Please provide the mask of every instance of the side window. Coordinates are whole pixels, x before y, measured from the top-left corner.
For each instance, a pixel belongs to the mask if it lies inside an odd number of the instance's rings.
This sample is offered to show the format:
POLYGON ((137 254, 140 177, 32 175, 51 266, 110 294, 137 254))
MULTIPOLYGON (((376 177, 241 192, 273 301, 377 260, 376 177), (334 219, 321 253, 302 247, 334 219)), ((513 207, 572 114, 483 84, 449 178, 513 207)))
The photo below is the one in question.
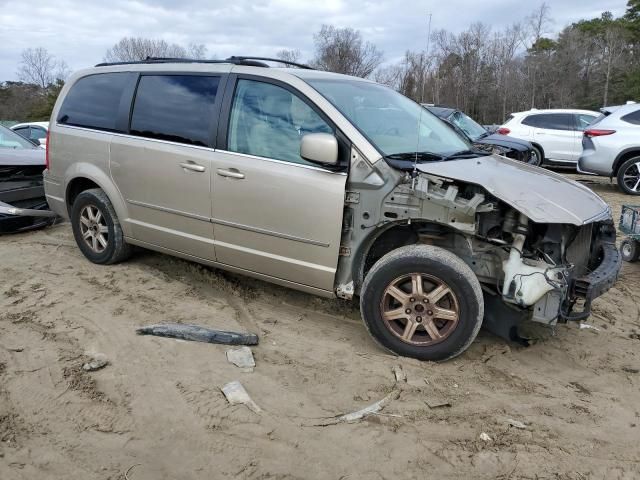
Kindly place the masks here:
POLYGON ((529 116, 522 121, 523 124, 539 128, 555 130, 575 130, 573 115, 564 113, 551 113, 549 114, 538 114, 529 116))
POLYGON ((294 94, 284 88, 271 84, 257 81, 241 79, 237 84, 233 101, 228 132, 228 147, 229 151, 303 164, 312 165, 299 156, 301 137, 309 133, 334 133, 331 127, 307 104, 294 94))
POLYGON ((215 112, 214 108, 220 77, 216 76, 188 75, 142 75, 140 79, 135 97, 130 130, 132 135, 203 146, 210 145, 212 124, 215 119, 215 112))
POLYGON ((123 131, 117 128, 119 106, 124 92, 132 74, 128 73, 106 73, 104 74, 96 74, 81 78, 74 84, 64 100, 57 119, 58 123, 110 131, 123 131))
POLYGON ((585 130, 587 126, 594 122, 594 121, 597 117, 593 115, 583 114, 578 114, 575 116, 576 120, 577 129, 581 131, 585 130))
POLYGON ((632 112, 621 117, 621 120, 636 125, 640 125, 640 110, 635 110, 637 111, 632 112))
POLYGON ((12 130, 15 132, 26 138, 29 138, 30 133, 29 132, 29 127, 21 127, 23 128, 19 128, 12 130))

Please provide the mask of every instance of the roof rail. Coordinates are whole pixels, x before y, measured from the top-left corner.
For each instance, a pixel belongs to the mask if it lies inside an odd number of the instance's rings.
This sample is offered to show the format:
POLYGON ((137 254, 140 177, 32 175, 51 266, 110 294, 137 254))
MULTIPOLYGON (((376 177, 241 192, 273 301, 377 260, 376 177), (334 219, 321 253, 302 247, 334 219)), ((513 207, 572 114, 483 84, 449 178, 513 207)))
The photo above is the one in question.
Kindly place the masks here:
MULTIPOLYGON (((246 65, 253 60, 264 61, 270 61, 292 66, 303 69, 313 70, 314 68, 308 65, 289 61, 281 59, 275 58, 264 57, 242 56, 232 56, 226 59, 231 63, 242 65, 246 65)), ((265 64, 260 65, 261 66, 269 66, 265 64)), ((254 62, 257 63, 263 63, 261 62, 254 62)))
POLYGON ((124 65, 147 64, 180 63, 222 64, 228 64, 263 67, 268 67, 270 66, 262 61, 270 61, 292 66, 303 69, 313 69, 311 66, 274 58, 263 57, 233 56, 223 60, 214 60, 196 59, 182 58, 160 57, 148 57, 144 60, 135 61, 107 62, 96 64, 95 67, 100 67, 124 65))

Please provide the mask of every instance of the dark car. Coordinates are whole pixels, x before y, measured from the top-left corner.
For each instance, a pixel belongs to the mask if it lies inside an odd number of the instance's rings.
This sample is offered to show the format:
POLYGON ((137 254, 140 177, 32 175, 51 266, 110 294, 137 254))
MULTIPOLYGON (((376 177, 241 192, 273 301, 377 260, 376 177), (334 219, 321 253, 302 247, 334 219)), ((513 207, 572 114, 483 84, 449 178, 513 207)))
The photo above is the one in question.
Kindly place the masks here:
POLYGON ((56 215, 50 211, 45 196, 43 185, 43 171, 45 167, 45 150, 7 128, 0 126, 0 234, 16 232, 47 226, 55 221, 56 215))
POLYGON ((491 132, 461 111, 453 108, 431 106, 428 105, 424 107, 446 122, 449 126, 468 139, 476 148, 494 153, 533 165, 540 165, 541 161, 530 143, 526 141, 491 132))

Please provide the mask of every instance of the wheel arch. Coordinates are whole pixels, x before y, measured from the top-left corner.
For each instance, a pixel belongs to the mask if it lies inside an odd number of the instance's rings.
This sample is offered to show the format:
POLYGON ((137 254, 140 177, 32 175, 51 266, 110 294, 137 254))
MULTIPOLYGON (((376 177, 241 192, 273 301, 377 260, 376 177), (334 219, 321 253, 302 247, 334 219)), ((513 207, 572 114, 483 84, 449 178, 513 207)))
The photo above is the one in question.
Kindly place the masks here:
POLYGON ((385 255, 399 248, 409 245, 420 243, 419 231, 429 227, 435 227, 441 230, 456 232, 451 226, 428 221, 414 220, 409 224, 405 221, 399 222, 395 222, 387 224, 372 231, 362 243, 359 249, 356 251, 352 265, 352 277, 354 281, 355 292, 359 294, 365 277, 367 273, 376 262, 385 255))
POLYGON ((73 203, 79 194, 83 191, 93 188, 99 188, 103 190, 111 202, 121 224, 123 232, 126 236, 130 236, 129 228, 129 223, 124 220, 128 218, 128 211, 125 203, 118 189, 108 176, 99 168, 93 164, 83 163, 77 163, 72 167, 72 171, 68 172, 66 176, 67 180, 65 186, 65 203, 70 216, 73 203))
POLYGON ((544 148, 538 143, 534 141, 531 141, 530 143, 541 152, 541 156, 542 156, 540 163, 541 166, 545 161, 546 159, 544 148))
POLYGON ((612 173, 612 177, 617 175, 620 167, 624 162, 631 158, 635 156, 640 156, 640 147, 631 147, 626 149, 625 149, 619 153, 613 163, 612 173))

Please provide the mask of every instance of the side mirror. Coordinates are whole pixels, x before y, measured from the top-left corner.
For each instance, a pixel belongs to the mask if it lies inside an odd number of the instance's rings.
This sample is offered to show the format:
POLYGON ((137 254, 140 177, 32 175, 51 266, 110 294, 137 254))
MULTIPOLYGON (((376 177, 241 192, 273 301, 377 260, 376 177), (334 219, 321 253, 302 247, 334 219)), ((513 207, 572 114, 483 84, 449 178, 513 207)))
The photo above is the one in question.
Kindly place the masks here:
POLYGON ((303 159, 328 165, 336 165, 338 162, 338 142, 334 135, 326 133, 313 133, 302 136, 300 147, 300 155, 303 159))

